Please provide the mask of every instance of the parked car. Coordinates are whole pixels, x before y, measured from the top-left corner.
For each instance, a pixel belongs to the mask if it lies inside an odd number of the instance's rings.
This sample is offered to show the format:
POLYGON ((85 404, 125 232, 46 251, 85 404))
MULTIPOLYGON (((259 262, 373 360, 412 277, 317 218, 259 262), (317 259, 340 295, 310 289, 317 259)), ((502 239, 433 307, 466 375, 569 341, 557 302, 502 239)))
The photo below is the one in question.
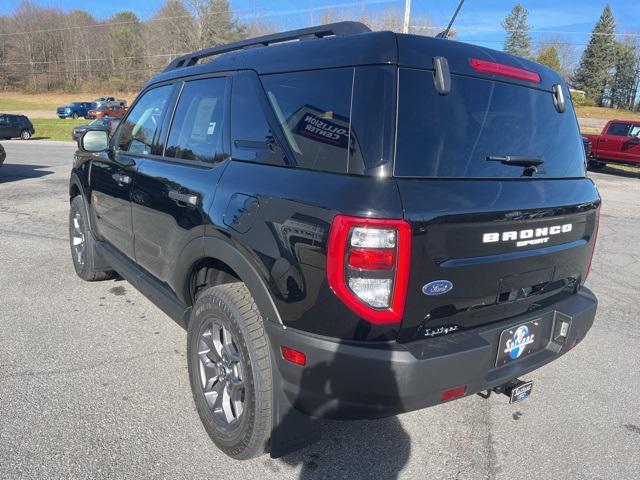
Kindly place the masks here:
POLYGON ((34 135, 35 130, 30 120, 25 115, 5 114, 0 114, 0 138, 8 139, 18 137, 24 140, 29 140, 34 135))
POLYGON ((73 128, 72 133, 72 140, 77 141, 84 132, 88 130, 102 130, 107 132, 110 137, 111 135, 119 123, 120 119, 109 117, 103 117, 92 120, 89 124, 77 126, 73 128))
POLYGON ((66 106, 60 107, 57 110, 57 114, 60 119, 72 118, 76 119, 80 117, 88 118, 88 112, 93 109, 96 108, 96 104, 92 102, 73 102, 66 106))
POLYGON ((318 423, 310 417, 377 418, 427 407, 477 393, 505 393, 513 403, 529 396, 533 384, 521 377, 570 351, 585 338, 595 318, 597 299, 585 285, 596 241, 600 200, 595 184, 586 175, 583 147, 566 83, 557 72, 533 62, 479 46, 420 36, 371 31, 361 23, 343 22, 246 40, 181 56, 145 85, 109 141, 105 132, 87 131, 81 138, 70 180, 70 245, 75 272, 85 280, 107 279, 116 271, 187 330, 187 364, 195 404, 206 431, 223 452, 241 460, 269 451, 275 458, 319 439, 318 423))
POLYGON ((591 142, 591 150, 588 163, 590 168, 594 170, 602 169, 608 163, 614 163, 640 166, 640 121, 624 120, 610 120, 604 127, 600 135, 588 134, 583 135, 591 142))
POLYGON ((1 167, 6 159, 6 152, 3 146, 0 143, 0 167, 1 167))
POLYGON ((587 160, 590 158, 591 152, 591 141, 587 138, 583 136, 582 135, 582 140, 585 153, 585 156, 587 160))
POLYGON ((112 117, 119 118, 123 116, 125 112, 125 108, 121 106, 99 106, 91 110, 87 114, 88 118, 97 118, 112 117))
POLYGON ((94 100, 94 101, 98 107, 103 106, 120 106, 124 107, 126 106, 126 102, 125 100, 117 99, 114 97, 101 97, 94 100))

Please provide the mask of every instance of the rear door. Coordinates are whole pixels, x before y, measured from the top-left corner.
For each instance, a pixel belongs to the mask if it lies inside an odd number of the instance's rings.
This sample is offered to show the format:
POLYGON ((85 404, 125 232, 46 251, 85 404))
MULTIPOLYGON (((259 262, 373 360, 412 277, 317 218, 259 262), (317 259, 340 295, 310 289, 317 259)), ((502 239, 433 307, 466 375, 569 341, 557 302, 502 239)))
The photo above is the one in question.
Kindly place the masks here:
POLYGON ((627 162, 636 163, 640 164, 640 122, 635 124, 631 124, 630 127, 627 138, 623 145, 623 153, 627 162))
POLYGON ((450 94, 442 95, 435 91, 432 71, 400 68, 396 158, 394 170, 407 219, 412 225, 412 264, 407 302, 400 340, 429 337, 453 330, 470 328, 518 315, 565 295, 572 295, 585 279, 593 246, 599 196, 593 183, 585 177, 583 148, 571 104, 563 114, 555 110, 552 92, 537 87, 452 74, 450 94), (505 164, 498 159, 515 156, 544 161, 535 171, 519 166, 505 164))
POLYGON ((225 136, 229 82, 227 76, 218 76, 187 81, 179 85, 179 97, 173 111, 173 118, 169 115, 163 125, 160 146, 155 155, 148 157, 138 169, 136 181, 132 193, 136 259, 137 263, 160 280, 171 283, 176 263, 184 247, 192 241, 204 236, 204 224, 208 221, 206 214, 225 164, 227 147, 225 136))

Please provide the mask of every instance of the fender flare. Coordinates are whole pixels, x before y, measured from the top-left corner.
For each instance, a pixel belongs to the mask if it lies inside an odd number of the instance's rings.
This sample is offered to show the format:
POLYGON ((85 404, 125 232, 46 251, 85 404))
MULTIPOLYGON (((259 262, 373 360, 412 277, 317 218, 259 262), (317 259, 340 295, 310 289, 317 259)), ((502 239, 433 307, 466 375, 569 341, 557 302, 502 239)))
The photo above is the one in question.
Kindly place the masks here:
POLYGON ((70 178, 69 189, 69 197, 71 198, 74 185, 76 187, 77 187, 80 193, 84 200, 83 204, 85 209, 86 218, 88 219, 90 232, 95 238, 95 231, 92 217, 89 210, 89 200, 86 193, 83 185, 77 173, 72 171, 70 178))
POLYGON ((219 260, 229 266, 240 278, 244 282, 251 293, 256 304, 263 318, 272 322, 283 325, 282 320, 266 282, 250 259, 225 236, 205 236, 201 238, 201 246, 197 246, 195 241, 191 242, 183 251, 177 268, 175 277, 181 284, 175 286, 177 292, 186 292, 188 277, 188 272, 196 262, 204 258, 211 258, 219 260), (195 255, 198 250, 201 255, 195 255))

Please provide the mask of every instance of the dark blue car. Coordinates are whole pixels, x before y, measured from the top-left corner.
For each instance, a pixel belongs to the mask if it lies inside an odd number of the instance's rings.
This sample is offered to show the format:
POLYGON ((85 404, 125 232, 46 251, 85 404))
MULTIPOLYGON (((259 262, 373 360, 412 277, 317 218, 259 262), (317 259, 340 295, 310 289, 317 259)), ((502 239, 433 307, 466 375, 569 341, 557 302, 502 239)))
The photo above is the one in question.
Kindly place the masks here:
POLYGON ((88 112, 96 107, 96 102, 73 102, 65 106, 57 108, 57 114, 59 118, 63 119, 67 118, 71 118, 76 119, 80 117, 88 118, 88 112))

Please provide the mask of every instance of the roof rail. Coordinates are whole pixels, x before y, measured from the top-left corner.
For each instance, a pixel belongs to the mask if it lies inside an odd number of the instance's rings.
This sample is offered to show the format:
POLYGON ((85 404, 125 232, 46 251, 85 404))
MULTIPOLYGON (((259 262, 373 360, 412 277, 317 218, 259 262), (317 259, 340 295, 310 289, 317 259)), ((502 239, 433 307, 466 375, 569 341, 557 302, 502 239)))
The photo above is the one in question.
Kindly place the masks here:
POLYGON ((230 52, 244 49, 263 46, 295 40, 303 40, 313 38, 321 38, 331 36, 339 36, 363 33, 372 31, 367 26, 359 22, 345 21, 335 23, 289 31, 257 37, 201 50, 181 56, 171 61, 164 71, 166 72, 180 68, 196 65, 199 61, 205 58, 230 52))

